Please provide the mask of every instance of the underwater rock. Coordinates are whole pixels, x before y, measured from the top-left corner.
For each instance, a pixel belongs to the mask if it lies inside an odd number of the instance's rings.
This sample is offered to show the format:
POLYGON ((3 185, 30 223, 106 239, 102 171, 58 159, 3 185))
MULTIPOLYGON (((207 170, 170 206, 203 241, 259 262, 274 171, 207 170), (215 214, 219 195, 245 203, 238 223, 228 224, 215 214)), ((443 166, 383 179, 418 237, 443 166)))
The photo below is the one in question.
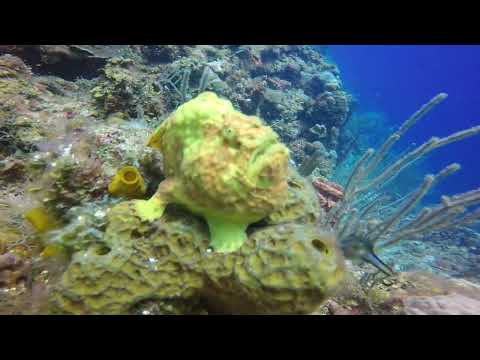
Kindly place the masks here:
POLYGON ((12 156, 11 156, 4 159, 5 160, 0 160, 0 183, 5 182, 13 182, 25 179, 26 173, 26 166, 25 162, 12 156))
POLYGON ((299 173, 304 176, 322 177, 326 178, 330 177, 332 173, 336 163, 337 156, 334 150, 329 151, 325 148, 321 142, 317 141, 313 143, 306 143, 304 149, 307 150, 310 146, 315 149, 311 155, 305 156, 299 168, 299 173))
POLYGON ((408 315, 476 315, 480 314, 480 299, 473 299, 460 294, 451 294, 449 295, 440 295, 428 297, 412 297, 405 301, 405 313, 408 315))
POLYGON ((414 272, 402 274, 398 277, 402 282, 410 284, 408 287, 393 289, 390 298, 385 303, 388 307, 388 304, 395 303, 400 307, 399 312, 403 314, 412 315, 460 315, 465 314, 476 315, 480 314, 480 285, 461 279, 446 278, 427 273, 419 273, 414 272))
POLYGON ((449 278, 426 272, 401 272, 388 277, 382 276, 377 273, 369 273, 347 261, 347 271, 341 284, 331 298, 319 307, 312 315, 442 315, 480 314, 480 285, 461 279, 449 278))
POLYGON ((170 45, 145 45, 141 47, 141 53, 145 58, 149 62, 154 64, 159 63, 170 63, 184 56, 188 56, 188 50, 186 46, 170 45))
POLYGON ((27 91, 32 75, 30 70, 20 58, 7 54, 0 56, 0 126, 4 126, 4 124, 10 117, 14 117, 16 108, 21 99, 23 91, 27 91))
POLYGON ((23 60, 18 57, 7 54, 0 56, 0 78, 5 79, 13 79, 30 78, 32 75, 30 68, 26 66, 23 60))
POLYGON ((0 53, 9 53, 19 56, 33 68, 35 73, 42 75, 55 75, 67 80, 74 80, 79 77, 88 78, 93 78, 99 75, 99 71, 106 63, 107 59, 112 57, 121 55, 128 49, 128 45, 0 45, 0 53))
MULTIPOLYGON (((79 92, 79 87, 76 83, 69 81, 53 76, 39 76, 37 79, 37 85, 44 87, 48 91, 55 95, 62 96, 68 96, 74 92, 79 92)), ((69 116, 74 116, 75 114, 72 110, 72 114, 69 116)))
POLYGON ((107 223, 107 215, 111 207, 116 204, 118 200, 105 199, 100 202, 93 202, 83 206, 78 206, 70 208, 64 216, 64 225, 49 232, 40 240, 43 246, 42 256, 46 258, 61 256, 69 256, 75 252, 85 250, 92 246, 101 242, 104 234, 107 223))
POLYGON ((103 201, 87 203, 87 205, 70 208, 63 217, 65 223, 60 227, 51 231, 47 234, 41 240, 43 247, 42 256, 47 257, 54 257, 59 254, 68 255, 78 251, 84 251, 94 244, 98 243, 102 240, 107 222, 107 215, 112 205, 119 201, 101 200, 103 201))
POLYGON ((133 118, 138 118, 147 115, 150 117, 156 117, 162 115, 165 110, 162 98, 156 90, 153 84, 153 79, 149 81, 142 68, 133 60, 129 58, 116 57, 108 60, 101 72, 101 78, 97 85, 91 91, 91 95, 105 116, 114 113, 120 113, 124 112, 133 118))
POLYGON ((21 282, 26 282, 29 276, 30 276, 31 264, 27 254, 25 254, 25 250, 20 250, 18 246, 17 248, 0 255, 0 288, 11 288, 17 286, 21 282))
POLYGON ((109 223, 103 240, 84 251, 74 253, 72 260, 52 294, 52 311, 60 313, 81 314, 115 314, 128 313, 148 299, 164 307, 167 303, 171 312, 190 313, 196 311, 185 305, 197 306, 198 302, 203 302, 208 313, 242 314, 307 313, 318 307, 338 284, 343 274, 343 262, 335 247, 334 239, 328 235, 319 233, 313 225, 296 223, 270 225, 254 229, 240 250, 226 254, 209 251, 209 238, 207 228, 203 222, 183 212, 169 211, 158 221, 151 223, 140 221, 132 202, 124 202, 113 209, 109 214, 109 223))
POLYGON ((314 189, 309 181, 305 178, 299 175, 297 171, 291 166, 288 173, 288 193, 287 200, 272 213, 261 221, 270 224, 278 224, 292 222, 296 222, 310 224, 314 224, 320 215, 319 203, 316 198, 314 189))
POLYGON ((51 232, 46 244, 56 244, 69 248, 73 258, 60 280, 53 285, 50 311, 58 313, 85 314, 135 313, 176 314, 216 313, 241 314, 309 313, 319 306, 338 285, 343 277, 343 259, 336 247, 334 238, 319 231, 315 224, 320 211, 311 183, 290 169, 288 199, 284 206, 260 223, 253 225, 248 231, 248 238, 238 251, 226 253, 214 252, 210 247, 210 235, 205 222, 175 207, 169 207, 161 218, 153 222, 142 221, 133 202, 124 202, 105 212, 107 208, 74 213, 70 216, 74 221, 67 228, 51 232), (109 219, 103 236, 101 227, 89 232, 89 224, 103 222, 90 215, 100 212, 109 219))
POLYGON ((90 157, 78 159, 69 154, 54 160, 41 177, 29 185, 28 191, 39 200, 42 205, 46 207, 48 211, 55 215, 62 216, 67 209, 101 198, 106 191, 108 184, 108 180, 104 173, 101 162, 98 158, 90 157))
POLYGON ((18 165, 20 160, 12 156, 32 152, 35 148, 35 141, 42 137, 42 130, 29 114, 34 107, 35 99, 39 94, 34 84, 30 70, 21 59, 7 54, 0 57, 0 159, 3 160, 9 157, 14 162, 18 165))
POLYGON ((307 122, 324 124, 329 128, 333 126, 340 128, 344 125, 350 115, 351 109, 350 110, 351 101, 345 92, 336 90, 338 91, 326 91, 317 96, 311 106, 307 108, 304 114, 307 122))

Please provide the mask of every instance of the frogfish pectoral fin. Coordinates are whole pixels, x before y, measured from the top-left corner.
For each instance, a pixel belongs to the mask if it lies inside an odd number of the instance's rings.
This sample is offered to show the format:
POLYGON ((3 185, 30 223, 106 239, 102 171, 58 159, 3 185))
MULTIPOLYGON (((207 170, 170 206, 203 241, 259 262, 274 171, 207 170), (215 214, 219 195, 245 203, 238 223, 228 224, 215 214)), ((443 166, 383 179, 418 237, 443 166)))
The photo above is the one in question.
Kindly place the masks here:
POLYGON ((161 182, 156 193, 148 200, 138 200, 135 202, 135 206, 137 214, 143 221, 153 221, 159 219, 163 214, 167 205, 172 202, 172 196, 178 187, 178 182, 175 178, 171 178, 165 180, 161 182))
POLYGON ((135 206, 137 215, 144 221, 153 221, 159 219, 163 214, 167 204, 167 202, 160 196, 155 195, 151 199, 147 200, 135 200, 135 206))

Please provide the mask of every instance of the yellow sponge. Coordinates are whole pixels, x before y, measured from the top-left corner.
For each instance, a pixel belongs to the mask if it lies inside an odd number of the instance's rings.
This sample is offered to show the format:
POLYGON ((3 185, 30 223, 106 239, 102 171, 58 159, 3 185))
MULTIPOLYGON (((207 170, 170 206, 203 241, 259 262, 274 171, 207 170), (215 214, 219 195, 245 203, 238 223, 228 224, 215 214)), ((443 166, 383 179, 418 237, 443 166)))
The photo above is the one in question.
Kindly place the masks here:
POLYGON ((30 224, 34 227, 36 231, 41 233, 46 231, 51 230, 57 226, 56 220, 42 207, 39 207, 31 209, 24 214, 25 219, 30 222, 30 224))
POLYGON ((130 199, 135 199, 142 198, 146 190, 144 180, 140 173, 135 167, 131 166, 125 166, 119 170, 108 187, 108 192, 114 196, 123 197, 130 199))

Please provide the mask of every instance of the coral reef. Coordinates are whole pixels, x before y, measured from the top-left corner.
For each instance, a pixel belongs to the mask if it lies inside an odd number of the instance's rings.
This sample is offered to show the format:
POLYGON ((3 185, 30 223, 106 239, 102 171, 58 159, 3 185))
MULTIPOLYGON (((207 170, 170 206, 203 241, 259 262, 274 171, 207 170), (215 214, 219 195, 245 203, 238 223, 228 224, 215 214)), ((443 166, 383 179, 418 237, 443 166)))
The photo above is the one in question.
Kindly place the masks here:
MULTIPOLYGON (((328 151, 335 150, 337 134, 350 116, 353 99, 343 91, 338 69, 319 54, 308 46, 179 46, 151 45, 142 48, 141 53, 146 54, 146 59, 157 65, 158 80, 156 84, 169 112, 181 102, 190 99, 204 90, 210 90, 229 100, 244 114, 261 116, 281 137, 282 141, 292 149, 291 143, 295 143, 299 136, 310 136, 309 129, 315 125, 324 125, 329 133, 323 145, 327 147, 328 151)), ((304 156, 304 147, 297 147, 292 154, 295 162, 301 162, 304 156)), ((311 135, 307 142, 315 141, 315 137, 311 135)))
MULTIPOLYGON (((229 100, 244 113, 263 117, 273 127, 281 131, 280 136, 292 142, 298 132, 294 129, 300 123, 297 117, 305 108, 315 89, 305 92, 300 71, 315 72, 318 67, 333 71, 321 56, 305 47, 275 46, 132 46, 46 45, 42 46, 2 46, 1 52, 21 56, 2 55, 2 64, 0 121, 2 148, 0 171, 1 200, 6 202, 5 214, 13 226, 21 230, 14 240, 2 241, 4 255, 21 244, 30 250, 21 260, 35 265, 35 269, 25 267, 25 277, 32 280, 17 286, 1 299, 2 313, 28 313, 39 310, 32 299, 45 298, 45 287, 53 287, 73 259, 92 248, 104 250, 105 230, 114 231, 107 223, 107 216, 118 201, 108 195, 108 186, 118 170, 128 165, 133 166, 143 175, 146 196, 151 196, 165 176, 165 171, 174 161, 162 158, 159 152, 145 146, 145 136, 184 100, 192 98, 204 90, 213 90, 229 100), (50 224, 50 217, 55 220, 55 226, 44 226, 50 224), (303 66, 289 64, 302 61, 303 66)), ((322 301, 338 281, 333 268, 342 268, 335 246, 328 235, 318 234, 314 227, 319 208, 311 184, 291 171, 285 193, 283 207, 272 209, 262 221, 248 229, 248 242, 276 241, 285 224, 295 236, 288 236, 288 242, 297 243, 299 234, 303 234, 308 252, 294 246, 292 267, 297 268, 303 256, 310 257, 315 246, 307 243, 310 237, 320 237, 314 244, 320 249, 330 249, 332 269, 328 269, 328 261, 324 262, 322 270, 308 260, 298 274, 308 274, 311 270, 315 279, 304 289, 290 289, 296 282, 285 273, 285 279, 292 294, 310 299, 310 304, 281 305, 272 299, 270 305, 260 304, 257 296, 268 298, 281 297, 283 290, 256 288, 238 312, 305 312, 322 301), (320 289, 320 277, 331 282, 320 289)), ((189 298, 171 300, 171 296, 155 302, 154 308, 161 313, 205 312, 205 302, 209 311, 236 312, 226 306, 227 299, 236 301, 246 290, 242 281, 237 283, 238 293, 215 296, 216 288, 209 285, 214 276, 203 279, 208 293, 189 298), (216 303, 225 304, 216 310, 216 303)), ((152 303, 147 299, 133 299, 125 312, 135 311, 152 303)), ((197 235, 209 241, 209 233, 204 223, 200 222, 201 232, 197 235)), ((5 269, 11 278, 20 268, 5 269)), ((304 156, 300 147, 298 157, 304 156)), ((259 278, 268 277, 259 272, 259 278)), ((17 281, 9 281, 9 287, 17 281)))
POLYGON ((14 54, 20 57, 31 66, 35 68, 35 71, 41 74, 54 74, 68 80, 74 80, 79 76, 90 78, 97 76, 99 71, 105 64, 109 58, 123 54, 128 51, 128 46, 120 45, 110 45, 108 46, 94 45, 0 45, 0 54, 5 53, 14 54))
POLYGON ((130 58, 116 58, 109 59, 106 65, 102 70, 102 77, 98 84, 91 91, 92 96, 99 106, 100 110, 105 116, 110 114, 119 113, 124 113, 131 117, 138 118, 142 118, 146 115, 152 118, 158 117, 164 113, 164 105, 162 102, 162 98, 156 90, 152 80, 148 81, 148 76, 145 75, 146 69, 138 65, 130 58))
POLYGON ((327 178, 331 176, 333 172, 336 162, 337 155, 334 150, 328 151, 326 149, 321 142, 317 141, 312 143, 305 148, 306 152, 306 156, 302 162, 299 167, 299 172, 304 176, 322 177, 327 178), (310 153, 310 149, 314 149, 313 153, 309 154, 310 153))
MULTIPOLYGON (((353 114, 355 99, 344 91, 338 68, 310 46, 279 45, 0 45, 0 314, 43 313, 102 314, 238 314, 461 314, 478 312, 480 236, 471 226, 478 218, 478 210, 467 212, 479 202, 478 190, 442 199, 442 203, 420 211, 416 208, 426 191, 459 168, 455 163, 427 179, 417 190, 404 194, 405 184, 413 184, 423 170, 418 161, 432 150, 478 132, 477 127, 397 153, 391 149, 401 136, 445 96, 441 94, 423 107, 382 144, 371 138, 372 129, 386 128, 387 120, 381 113, 353 114), (223 217, 256 206, 255 198, 264 191, 264 204, 272 203, 242 223, 240 241, 227 241, 230 253, 219 252, 210 236, 215 233, 206 218, 210 208, 220 208, 223 217), (207 126, 190 126, 172 131, 182 117, 172 111, 206 91, 228 100, 226 120, 219 116, 207 126), (151 207, 137 206, 160 190, 177 177, 189 195, 172 200, 159 219, 166 201, 151 207), (118 185, 131 177, 120 175, 131 166, 142 179, 135 191, 127 195, 118 185), (272 167, 270 152, 280 141, 289 148, 290 158, 279 156, 278 164, 272 167), (265 136, 264 147, 254 131, 270 127, 279 136, 265 136), (267 191, 273 179, 284 187, 278 199, 267 191), (402 170, 416 163, 414 177, 402 170), (258 149, 254 166, 244 160, 251 157, 258 149), (369 146, 380 150, 368 150, 358 164, 354 164, 369 146), (444 280, 427 273, 442 274, 451 278, 444 280), (234 181, 251 177, 260 174, 254 181, 234 181), (218 206, 233 201, 238 207, 218 206), (167 127, 169 140, 161 140, 167 127), (160 149, 144 146, 153 131, 149 144, 160 149), (196 132, 203 134, 195 143, 196 132)), ((212 116, 208 111, 194 111, 191 119, 212 116)))
MULTIPOLYGON (((279 134, 283 141, 294 150, 292 154, 295 162, 301 162, 305 155, 303 147, 290 146, 301 136, 308 136, 310 128, 315 125, 324 125, 329 133, 323 145, 330 151, 336 150, 335 131, 339 131, 350 115, 353 100, 343 92, 338 69, 309 46, 183 46, 161 45, 129 46, 97 45, 44 45, 40 46, 1 46, 0 51, 22 56, 37 74, 54 74, 69 80, 76 79, 77 74, 69 74, 68 69, 79 72, 86 78, 100 75, 100 79, 93 81, 87 86, 92 92, 92 105, 98 108, 99 117, 116 114, 126 121, 130 116, 155 121, 172 111, 183 101, 188 100, 204 90, 211 90, 232 101, 235 107, 246 114, 257 115, 267 121, 279 134), (312 107, 318 106, 319 110, 312 111, 312 107), (320 96, 322 100, 315 100, 320 96)), ((79 87, 88 82, 78 80, 79 87)))
POLYGON ((350 105, 351 101, 345 92, 337 92, 325 91, 316 97, 313 104, 306 112, 305 116, 312 119, 312 122, 318 119, 322 119, 323 124, 332 131, 335 131, 334 128, 338 128, 344 125, 348 118, 350 111, 350 105))

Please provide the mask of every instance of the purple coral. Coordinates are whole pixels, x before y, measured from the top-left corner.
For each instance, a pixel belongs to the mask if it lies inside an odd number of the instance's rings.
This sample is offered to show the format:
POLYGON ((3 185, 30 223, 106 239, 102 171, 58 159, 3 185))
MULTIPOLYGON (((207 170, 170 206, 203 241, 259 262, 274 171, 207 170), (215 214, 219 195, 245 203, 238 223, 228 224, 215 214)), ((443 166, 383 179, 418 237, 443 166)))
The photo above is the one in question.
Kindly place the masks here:
POLYGON ((23 260, 15 254, 11 253, 7 253, 0 255, 0 287, 10 287, 15 286, 22 280, 27 280, 29 272, 31 267, 29 262, 23 260))

